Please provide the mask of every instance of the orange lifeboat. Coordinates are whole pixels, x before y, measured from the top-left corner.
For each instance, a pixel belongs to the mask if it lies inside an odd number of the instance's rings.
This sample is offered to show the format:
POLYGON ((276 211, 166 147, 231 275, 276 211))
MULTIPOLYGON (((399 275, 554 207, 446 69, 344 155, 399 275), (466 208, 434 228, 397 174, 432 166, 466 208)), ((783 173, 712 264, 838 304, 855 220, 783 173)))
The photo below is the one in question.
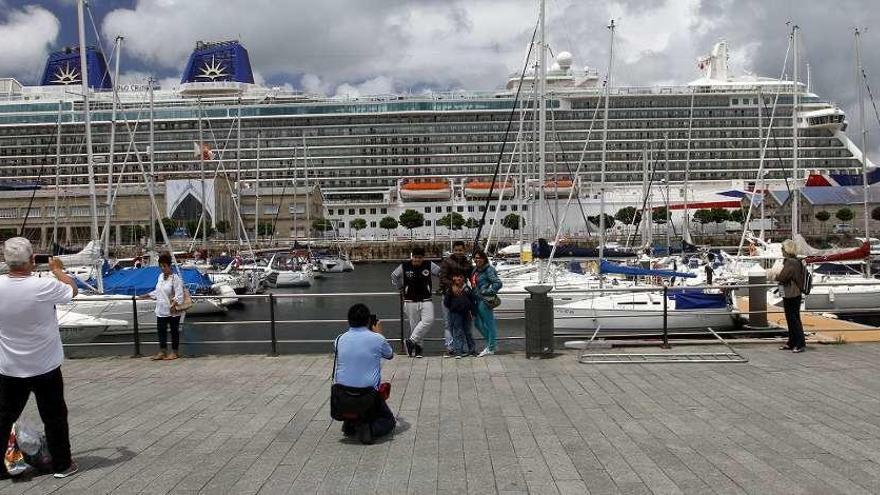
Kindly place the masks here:
POLYGON ((545 197, 555 198, 556 197, 568 197, 574 188, 576 194, 576 187, 573 180, 569 179, 560 179, 558 180, 546 180, 544 186, 544 193, 545 197))
POLYGON ((399 187, 400 197, 406 200, 449 199, 452 197, 452 187, 448 180, 444 179, 432 179, 434 180, 414 181, 410 181, 406 180, 402 181, 399 187))
POLYGON ((485 198, 489 196, 491 189, 492 193, 492 197, 496 198, 500 196, 507 198, 514 196, 514 181, 495 181, 494 189, 491 181, 472 180, 465 183, 464 193, 466 197, 485 198))

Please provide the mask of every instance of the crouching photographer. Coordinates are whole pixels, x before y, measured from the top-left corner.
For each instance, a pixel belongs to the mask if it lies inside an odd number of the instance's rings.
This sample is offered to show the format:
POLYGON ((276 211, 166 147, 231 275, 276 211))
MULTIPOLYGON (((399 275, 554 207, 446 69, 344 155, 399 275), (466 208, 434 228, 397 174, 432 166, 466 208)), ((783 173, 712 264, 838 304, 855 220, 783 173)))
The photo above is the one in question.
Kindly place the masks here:
POLYGON ((343 422, 342 432, 347 436, 356 436, 363 444, 373 444, 374 439, 389 434, 396 425, 395 417, 386 403, 390 390, 389 384, 381 382, 381 360, 394 358, 391 346, 381 333, 381 324, 365 304, 356 304, 348 310, 349 330, 335 339, 334 346, 335 354, 333 374, 333 384, 331 388, 331 415, 333 419, 343 422))

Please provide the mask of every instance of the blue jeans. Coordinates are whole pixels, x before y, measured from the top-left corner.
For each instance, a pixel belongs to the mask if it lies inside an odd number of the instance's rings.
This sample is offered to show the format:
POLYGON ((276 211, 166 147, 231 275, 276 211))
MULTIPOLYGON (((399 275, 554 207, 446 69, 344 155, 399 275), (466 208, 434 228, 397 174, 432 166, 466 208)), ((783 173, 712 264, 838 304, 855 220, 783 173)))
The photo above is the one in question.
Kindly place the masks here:
POLYGON ((497 325, 493 310, 486 305, 484 301, 478 301, 475 313, 474 323, 476 327, 482 335, 486 342, 486 348, 492 351, 496 351, 497 325))
POLYGON ((460 313, 449 311, 449 319, 453 335, 452 350, 457 354, 473 353, 475 350, 475 344, 471 332, 471 318, 469 313, 460 313))

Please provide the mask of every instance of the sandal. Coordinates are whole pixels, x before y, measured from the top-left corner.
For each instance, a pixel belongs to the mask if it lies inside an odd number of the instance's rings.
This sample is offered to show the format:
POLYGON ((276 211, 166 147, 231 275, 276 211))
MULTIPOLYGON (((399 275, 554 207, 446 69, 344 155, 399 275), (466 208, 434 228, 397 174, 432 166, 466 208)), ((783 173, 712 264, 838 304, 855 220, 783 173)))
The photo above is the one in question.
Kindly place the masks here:
POLYGON ((172 351, 172 352, 165 357, 164 360, 175 360, 179 358, 178 354, 177 353, 172 351))
POLYGON ((151 357, 151 360, 156 361, 162 360, 166 359, 166 355, 165 351, 159 351, 157 354, 151 357))

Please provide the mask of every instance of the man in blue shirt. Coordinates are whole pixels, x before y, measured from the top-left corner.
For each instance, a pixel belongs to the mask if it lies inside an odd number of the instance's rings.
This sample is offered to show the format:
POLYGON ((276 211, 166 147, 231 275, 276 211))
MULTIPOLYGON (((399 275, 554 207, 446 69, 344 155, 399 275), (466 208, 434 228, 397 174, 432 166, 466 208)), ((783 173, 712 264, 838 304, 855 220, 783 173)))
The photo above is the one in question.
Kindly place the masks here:
MULTIPOLYGON (((348 314, 349 330, 335 340, 336 366, 334 372, 334 382, 355 389, 371 388, 378 390, 381 379, 381 359, 393 359, 393 352, 391 346, 381 333, 381 327, 378 321, 370 329, 371 317, 369 308, 361 303, 350 307, 348 314)), ((392 431, 396 423, 394 416, 387 405, 384 398, 374 392, 376 399, 373 410, 364 415, 365 420, 355 424, 348 421, 343 422, 343 433, 350 437, 357 434, 362 443, 372 443, 374 438, 386 435, 392 431)))

